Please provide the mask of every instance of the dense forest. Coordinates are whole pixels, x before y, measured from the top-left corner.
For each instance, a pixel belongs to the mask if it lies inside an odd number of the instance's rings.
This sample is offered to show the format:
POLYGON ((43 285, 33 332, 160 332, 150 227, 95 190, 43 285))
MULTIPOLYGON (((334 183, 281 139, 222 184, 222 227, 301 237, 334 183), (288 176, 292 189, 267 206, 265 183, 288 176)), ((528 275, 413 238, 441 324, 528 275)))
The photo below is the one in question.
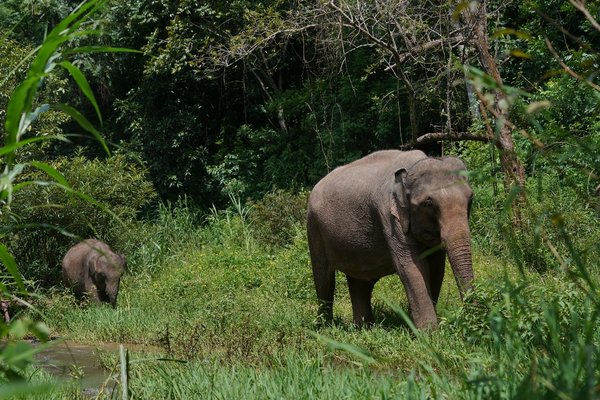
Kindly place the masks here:
MULTIPOLYGON (((600 3, 578 0, 462 1, 246 0, 218 1, 159 0, 97 1, 62 32, 52 30, 83 8, 79 0, 3 0, 0 4, 0 126, 4 127, 0 258, 8 271, 0 286, 7 297, 18 265, 35 312, 14 304, 11 308, 35 336, 63 336, 79 342, 119 342, 158 346, 170 357, 191 362, 184 366, 152 362, 132 372, 132 393, 142 398, 157 390, 165 399, 207 394, 240 399, 245 385, 226 385, 237 372, 243 382, 255 382, 249 398, 317 398, 311 382, 324 380, 322 398, 388 397, 441 398, 596 398, 599 394, 598 271, 600 248, 600 3), (379 325, 365 332, 338 322, 326 330, 311 331, 316 307, 305 232, 306 200, 313 185, 335 168, 380 149, 420 149, 430 156, 458 155, 465 162, 475 197, 470 219, 477 290, 462 304, 450 276, 445 279, 439 331, 426 334, 416 333, 400 311, 408 308, 400 284, 385 283, 375 305, 379 325), (86 308, 61 288, 59 266, 64 253, 78 238, 104 239, 129 257, 118 310, 86 308), (31 109, 20 118, 15 112, 15 99, 38 67, 41 78, 27 99, 31 109), (298 369, 304 372, 288 388, 284 382, 298 369), (45 65, 35 63, 48 50, 45 65), (253 309, 262 311, 260 319, 252 319, 253 309)), ((0 379, 19 382, 33 365, 12 363, 10 346, 0 357, 0 379)), ((349 298, 343 288, 337 312, 349 321, 349 298)), ((0 334, 9 337, 22 330, 7 323, 0 334)), ((72 388, 54 393, 57 398, 73 396, 72 388)), ((102 355, 102 364, 113 365, 112 355, 102 355)))
MULTIPOLYGON (((228 193, 253 200, 274 189, 307 189, 330 169, 378 149, 417 146, 434 155, 451 150, 456 140, 466 136, 491 143, 508 128, 516 145, 496 144, 501 153, 515 151, 522 167, 531 177, 538 154, 551 152, 557 144, 572 147, 579 137, 592 140, 597 125, 596 88, 598 32, 584 14, 568 2, 491 2, 461 17, 451 4, 396 2, 314 4, 310 2, 262 1, 204 2, 138 1, 112 4, 90 23, 104 35, 79 40, 141 50, 139 54, 87 54, 75 57, 74 63, 85 73, 97 98, 105 138, 116 146, 114 151, 139 160, 149 169, 152 182, 163 200, 187 195, 200 206, 223 205, 228 193), (498 116, 508 122, 503 129, 494 124, 498 116), (552 101, 550 112, 544 101, 552 101), (491 76, 499 87, 485 78, 491 76)), ((26 2, 6 0, 0 8, 3 31, 1 70, 5 76, 42 40, 46 32, 77 5, 77 1, 26 2)), ((66 70, 59 72, 44 89, 51 100, 75 105, 92 121, 98 121, 94 110, 76 86, 70 84, 66 70)), ((72 138, 73 146, 47 146, 39 156, 50 160, 73 154, 84 144, 87 158, 103 157, 102 149, 83 138, 72 138)), ((80 129, 69 120, 57 115, 46 118, 53 128, 41 125, 30 134, 80 134, 80 129)), ((14 73, 2 87, 3 106, 20 75, 14 73)), ((578 167, 594 169, 583 160, 578 167)), ((480 152, 489 152, 489 146, 480 146, 480 152)))

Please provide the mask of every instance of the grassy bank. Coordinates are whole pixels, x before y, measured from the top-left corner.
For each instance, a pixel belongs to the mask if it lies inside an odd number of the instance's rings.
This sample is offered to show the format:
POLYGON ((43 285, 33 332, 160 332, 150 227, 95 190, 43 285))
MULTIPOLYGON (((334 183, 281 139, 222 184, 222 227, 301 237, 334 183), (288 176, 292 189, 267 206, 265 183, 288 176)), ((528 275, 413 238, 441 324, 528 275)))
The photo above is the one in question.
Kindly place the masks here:
MULTIPOLYGON (((126 243, 130 243, 130 271, 123 279, 118 308, 80 306, 69 293, 55 289, 39 305, 53 334, 86 343, 111 342, 152 345, 153 357, 173 358, 186 363, 163 361, 131 362, 131 392, 138 398, 191 398, 201 396, 212 398, 426 398, 512 398, 520 394, 577 397, 597 394, 598 368, 597 346, 600 336, 595 326, 597 315, 574 278, 560 271, 544 274, 521 270, 508 260, 493 254, 475 240, 474 265, 478 289, 462 304, 449 266, 438 309, 441 325, 435 332, 415 333, 397 310, 407 310, 407 302, 399 278, 392 275, 381 280, 374 290, 374 306, 377 325, 371 330, 356 330, 351 323, 351 306, 344 277, 338 274, 333 327, 315 329, 316 304, 305 235, 300 226, 287 247, 270 247, 257 242, 252 226, 244 211, 213 213, 206 225, 197 224, 197 216, 186 207, 162 208, 156 221, 140 223, 127 233, 126 243)), ((105 355, 101 360, 110 369, 118 367, 117 356, 105 355)), ((148 354, 134 352, 131 359, 148 358, 148 354)))

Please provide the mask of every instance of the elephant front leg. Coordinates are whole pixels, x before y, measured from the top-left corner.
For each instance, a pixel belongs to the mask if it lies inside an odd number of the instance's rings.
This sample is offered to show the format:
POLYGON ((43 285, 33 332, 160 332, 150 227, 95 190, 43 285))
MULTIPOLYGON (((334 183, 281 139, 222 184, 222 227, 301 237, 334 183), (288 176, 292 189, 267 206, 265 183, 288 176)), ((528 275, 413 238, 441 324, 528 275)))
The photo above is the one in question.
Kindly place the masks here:
POLYGON ((99 291, 95 284, 94 284, 90 282, 85 285, 85 289, 88 296, 90 300, 96 304, 101 304, 101 300, 99 291))
POLYGON ((407 251, 396 254, 395 261, 397 271, 405 288, 413 321, 417 329, 435 329, 437 326, 437 318, 434 303, 430 294, 428 267, 427 261, 420 258, 417 252, 409 252, 407 251))
POLYGON ((433 329, 437 328, 437 318, 434 303, 428 292, 427 284, 421 271, 418 266, 414 264, 404 268, 404 277, 403 281, 407 294, 411 315, 414 323, 417 329, 433 329))
POLYGON ((441 290, 444 277, 445 273, 445 265, 446 255, 444 250, 438 250, 432 254, 427 257, 427 261, 429 269, 429 284, 431 295, 432 300, 435 306, 437 304, 441 290))
POLYGON ((373 288, 378 279, 368 280, 364 280, 353 278, 347 275, 346 274, 353 311, 353 319, 356 326, 373 326, 374 320, 371 304, 371 300, 373 288))

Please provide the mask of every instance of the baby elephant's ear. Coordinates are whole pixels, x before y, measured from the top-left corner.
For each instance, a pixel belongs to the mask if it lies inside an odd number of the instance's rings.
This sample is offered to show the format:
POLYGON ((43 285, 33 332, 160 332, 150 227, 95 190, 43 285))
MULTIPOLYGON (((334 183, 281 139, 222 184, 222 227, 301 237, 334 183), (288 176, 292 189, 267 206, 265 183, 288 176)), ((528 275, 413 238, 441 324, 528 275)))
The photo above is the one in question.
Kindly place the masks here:
POLYGON ((100 274, 105 268, 104 264, 105 262, 102 256, 98 255, 93 261, 90 266, 90 272, 92 276, 96 276, 100 274))
POLYGON ((406 184, 406 180, 407 170, 403 168, 395 171, 395 179, 392 191, 391 210, 392 215, 398 219, 404 233, 407 234, 410 230, 410 212, 409 191, 406 184))
POLYGON ((121 265, 123 268, 124 269, 126 268, 127 262, 126 256, 122 254, 119 254, 119 257, 121 261, 121 265))

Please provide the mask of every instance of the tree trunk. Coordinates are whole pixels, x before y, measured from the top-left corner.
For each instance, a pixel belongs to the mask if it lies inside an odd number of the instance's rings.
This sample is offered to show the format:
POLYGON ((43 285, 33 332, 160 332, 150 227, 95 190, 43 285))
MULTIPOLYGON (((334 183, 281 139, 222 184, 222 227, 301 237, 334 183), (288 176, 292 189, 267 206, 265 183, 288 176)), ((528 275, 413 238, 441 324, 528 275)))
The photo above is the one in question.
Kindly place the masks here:
POLYGON ((515 223, 520 226, 520 219, 518 210, 525 186, 525 170, 516 152, 512 134, 511 124, 502 121, 508 121, 508 107, 500 107, 502 103, 508 104, 506 96, 502 89, 502 79, 496 62, 490 51, 487 29, 486 0, 476 3, 472 3, 471 8, 464 13, 467 24, 473 28, 473 44, 476 49, 484 71, 496 81, 498 87, 493 90, 496 104, 490 105, 498 123, 502 124, 499 134, 495 139, 495 144, 499 151, 501 167, 504 173, 504 183, 507 190, 514 186, 518 187, 520 191, 515 204, 515 223))

